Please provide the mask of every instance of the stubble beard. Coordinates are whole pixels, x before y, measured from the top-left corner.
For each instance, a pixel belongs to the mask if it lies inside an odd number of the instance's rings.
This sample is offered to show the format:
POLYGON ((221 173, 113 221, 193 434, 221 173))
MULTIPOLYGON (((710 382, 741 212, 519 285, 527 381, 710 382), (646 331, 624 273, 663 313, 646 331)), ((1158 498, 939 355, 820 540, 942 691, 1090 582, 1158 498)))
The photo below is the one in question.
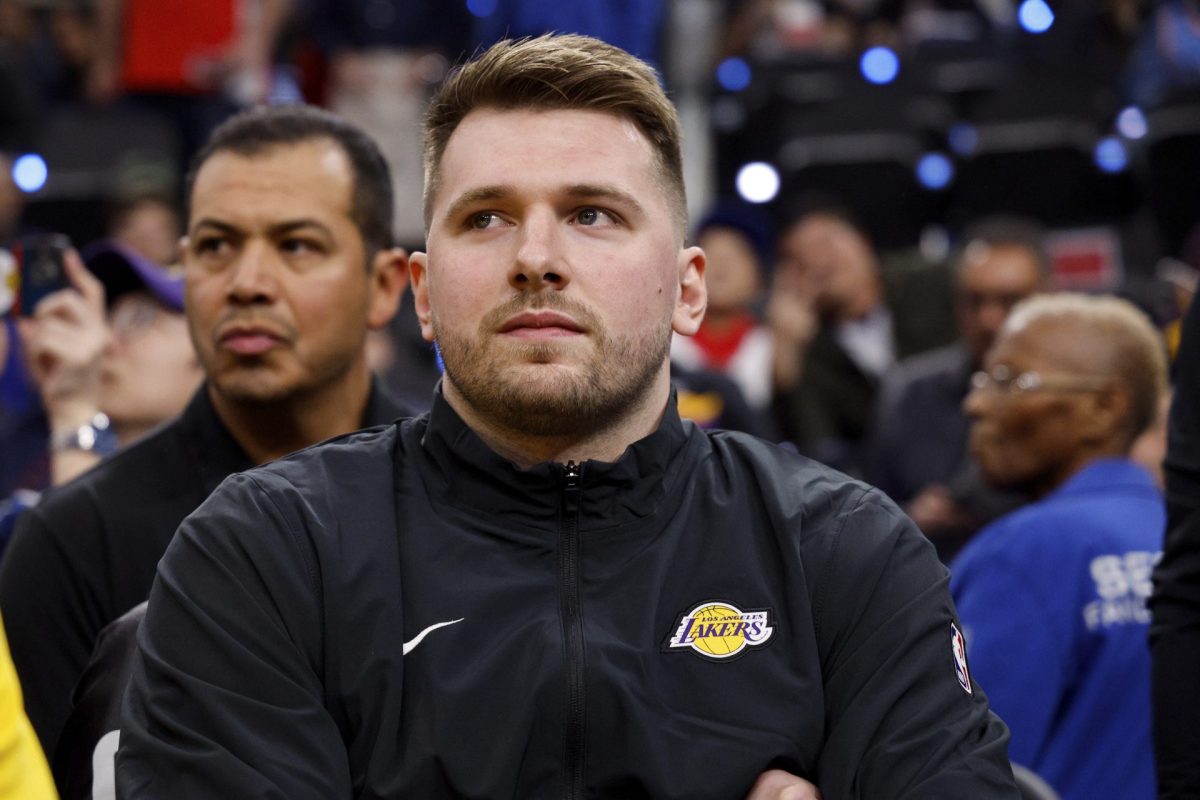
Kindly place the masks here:
MULTIPOLYGON (((302 403, 345 380, 355 366, 358 353, 362 351, 364 341, 357 340, 344 346, 326 347, 316 353, 309 347, 309 356, 302 357, 297 349, 303 337, 296 326, 276 316, 243 312, 226 312, 209 329, 189 322, 189 334, 205 379, 211 389, 231 403, 251 409, 267 409, 293 403, 302 403), (288 344, 259 356, 238 357, 221 352, 211 333, 233 316, 245 322, 267 321, 285 335, 288 344)), ((347 309, 347 314, 360 312, 347 309)), ((364 328, 362 340, 367 336, 364 328)))
POLYGON ((554 295, 516 299, 490 312, 481 323, 475 341, 444 331, 434 315, 433 328, 450 382, 476 413, 493 424, 524 435, 552 437, 576 437, 592 435, 618 423, 645 400, 668 356, 671 332, 669 319, 652 336, 610 336, 593 313, 578 304, 554 295), (589 359, 574 370, 558 363, 568 345, 545 342, 516 345, 496 342, 495 330, 507 318, 526 309, 551 309, 566 313, 585 326, 594 345, 589 359), (511 366, 537 364, 534 370, 511 366))

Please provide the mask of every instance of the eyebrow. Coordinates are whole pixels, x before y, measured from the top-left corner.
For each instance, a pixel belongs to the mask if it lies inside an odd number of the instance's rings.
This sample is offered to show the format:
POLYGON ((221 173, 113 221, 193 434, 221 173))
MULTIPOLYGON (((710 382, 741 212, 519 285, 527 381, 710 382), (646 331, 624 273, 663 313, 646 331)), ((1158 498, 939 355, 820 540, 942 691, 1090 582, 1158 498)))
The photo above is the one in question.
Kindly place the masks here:
POLYGON ((644 216, 645 210, 641 203, 632 195, 614 186, 607 184, 575 184, 567 188, 568 196, 583 198, 606 198, 631 208, 636 214, 644 216))
POLYGON ((202 218, 194 223, 188 230, 188 235, 193 235, 202 228, 214 228, 222 233, 231 234, 238 233, 238 229, 234 226, 224 222, 210 218, 202 218))
MULTIPOLYGON (((635 214, 645 216, 645 210, 642 204, 632 195, 609 184, 580 183, 566 187, 564 194, 569 197, 581 199, 589 199, 593 198, 608 199, 632 209, 635 214)), ((446 213, 446 219, 455 219, 468 208, 476 204, 503 199, 518 194, 517 188, 508 184, 495 184, 469 190, 458 196, 449 206, 446 213)))
POLYGON ((507 185, 490 185, 469 190, 458 196, 449 206, 446 213, 446 218, 450 220, 456 219, 467 208, 478 203, 502 199, 515 193, 514 187, 507 185))
MULTIPOLYGON (((315 228, 327 237, 332 237, 332 233, 328 226, 310 217, 276 223, 268 227, 268 233, 273 236, 284 235, 305 228, 315 228)), ((244 231, 240 228, 224 221, 211 218, 203 218, 194 223, 188 235, 194 235, 196 231, 206 227, 214 228, 227 235, 244 235, 244 231)))

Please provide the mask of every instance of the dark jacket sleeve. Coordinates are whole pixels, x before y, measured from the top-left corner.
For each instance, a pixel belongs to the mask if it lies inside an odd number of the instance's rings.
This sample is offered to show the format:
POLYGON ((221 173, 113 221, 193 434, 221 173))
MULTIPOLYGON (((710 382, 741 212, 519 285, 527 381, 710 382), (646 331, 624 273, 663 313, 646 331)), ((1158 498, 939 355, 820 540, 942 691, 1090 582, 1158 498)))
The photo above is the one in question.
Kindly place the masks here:
POLYGON ((816 590, 817 633, 825 685, 827 732, 816 779, 826 798, 974 798, 1018 798, 1007 756, 1008 729, 989 709, 981 688, 967 677, 970 692, 959 683, 953 630, 960 629, 948 590, 948 574, 929 543, 893 503, 871 489, 842 520, 816 590))
POLYGON ((92 655, 73 692, 72 710, 63 728, 52 769, 60 800, 91 800, 102 797, 105 787, 111 791, 115 742, 109 750, 108 742, 120 728, 120 711, 136 647, 137 632, 147 606, 143 602, 105 627, 99 635, 92 655), (97 762, 107 760, 107 767, 97 762))
MULTIPOLYGON (((89 659, 96 637, 107 621, 102 618, 108 605, 108 594, 96 565, 103 563, 101 538, 95 513, 70 514, 71 508, 56 508, 51 514, 36 506, 22 514, 0 569, 0 610, 4 618, 12 654, 22 686, 26 711, 48 758, 52 758, 69 710, 73 688, 89 659), (69 531, 60 522, 67 515, 78 521, 69 531)), ((42 502, 53 502, 53 495, 42 502)))
POLYGON ((1154 591, 1150 600, 1155 757, 1161 798, 1192 798, 1200 796, 1200 708, 1200 578, 1200 303, 1194 302, 1184 323, 1181 344, 1176 360, 1178 371, 1168 430, 1168 449, 1165 466, 1168 519, 1163 556, 1154 574, 1154 591))
POLYGON ((275 798, 293 800, 348 797, 352 794, 344 743, 323 702, 323 639, 321 591, 309 519, 290 485, 274 475, 236 475, 227 480, 180 528, 159 567, 140 635, 122 718, 122 736, 117 757, 117 795, 126 798, 275 798), (273 482, 269 493, 260 481, 273 482))

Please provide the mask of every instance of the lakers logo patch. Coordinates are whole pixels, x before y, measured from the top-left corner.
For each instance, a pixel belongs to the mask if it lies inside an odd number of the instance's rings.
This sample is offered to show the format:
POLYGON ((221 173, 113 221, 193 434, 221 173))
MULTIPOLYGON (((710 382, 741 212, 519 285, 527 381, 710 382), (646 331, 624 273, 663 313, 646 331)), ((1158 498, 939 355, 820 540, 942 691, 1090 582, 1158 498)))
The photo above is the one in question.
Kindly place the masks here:
POLYGON ((690 649, 699 656, 713 660, 725 660, 740 655, 749 648, 763 647, 771 638, 774 631, 770 609, 741 610, 731 604, 721 601, 706 601, 681 616, 670 636, 664 644, 664 651, 670 651, 690 649))

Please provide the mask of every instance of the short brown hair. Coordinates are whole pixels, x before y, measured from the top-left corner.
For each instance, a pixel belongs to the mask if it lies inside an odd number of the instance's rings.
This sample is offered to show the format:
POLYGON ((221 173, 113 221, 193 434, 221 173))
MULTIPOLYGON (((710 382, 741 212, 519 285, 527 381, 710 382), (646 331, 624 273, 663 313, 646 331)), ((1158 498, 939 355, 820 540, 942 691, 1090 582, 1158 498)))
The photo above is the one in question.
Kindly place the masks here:
POLYGON ((502 40, 452 72, 432 100, 426 114, 424 129, 424 204, 426 229, 430 224, 432 199, 437 190, 442 156, 452 134, 467 115, 477 109, 589 110, 609 113, 632 121, 652 145, 658 166, 664 176, 681 235, 686 232, 686 199, 682 172, 681 135, 677 112, 661 87, 657 73, 650 65, 616 47, 584 35, 548 35, 517 40, 502 40))

